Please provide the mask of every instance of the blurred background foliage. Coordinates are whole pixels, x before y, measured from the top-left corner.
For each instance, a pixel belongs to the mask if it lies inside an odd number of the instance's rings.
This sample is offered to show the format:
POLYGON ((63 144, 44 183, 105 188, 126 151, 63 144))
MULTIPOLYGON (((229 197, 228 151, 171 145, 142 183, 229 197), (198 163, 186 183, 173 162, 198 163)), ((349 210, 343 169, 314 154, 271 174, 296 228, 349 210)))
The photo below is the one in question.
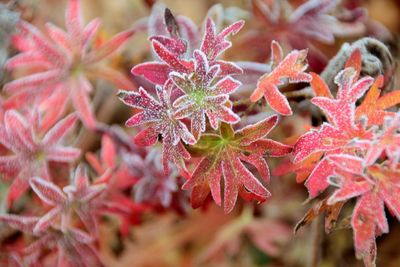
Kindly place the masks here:
MULTIPOLYGON (((307 195, 306 188, 301 184, 297 184, 293 176, 289 176, 279 178, 273 177, 270 187, 273 196, 268 202, 261 205, 238 205, 232 213, 225 215, 221 209, 212 204, 201 210, 188 209, 186 214, 177 214, 173 212, 151 213, 144 214, 141 224, 132 228, 128 237, 123 239, 119 237, 117 228, 112 221, 102 226, 101 233, 101 247, 106 266, 121 267, 165 267, 216 266, 220 267, 263 266, 273 267, 284 266, 319 266, 324 267, 343 266, 362 266, 361 262, 355 259, 352 241, 352 233, 350 229, 340 229, 328 235, 324 234, 321 228, 321 222, 317 220, 294 234, 293 229, 310 205, 305 202, 307 195)), ((105 38, 128 28, 149 15, 153 0, 82 0, 85 21, 97 17, 103 18, 103 29, 100 37, 105 38)), ((238 14, 251 21, 251 0, 163 0, 173 13, 186 15, 200 25, 209 8, 215 4, 221 4, 225 7, 235 7, 238 14)), ((361 5, 367 8, 371 19, 378 21, 386 27, 392 35, 390 42, 393 53, 397 55, 398 36, 400 29, 400 0, 349 0, 350 4, 361 5)), ((63 26, 63 16, 66 4, 65 0, 21 0, 17 2, 22 18, 41 27, 47 20, 63 26)), ((99 83, 97 87, 95 103, 99 120, 109 124, 120 124, 130 115, 128 108, 123 107, 110 90, 101 90, 108 85, 99 83)), ((149 59, 151 55, 147 32, 143 31, 134 36, 114 63, 116 67, 128 72, 132 66, 149 59)), ((379 251, 377 266, 394 267, 400 266, 400 224, 391 219, 389 234, 377 239, 379 251)), ((247 47, 248 52, 236 46, 234 40, 254 25, 254 21, 246 24, 242 32, 233 40, 233 48, 227 54, 232 60, 252 60, 252 47, 247 47)), ((87 151, 99 148, 99 140, 96 134, 88 132, 81 135, 80 146, 87 151)), ((294 116, 286 119, 281 123, 289 125, 291 133, 302 133, 303 118, 294 116)), ((334 56, 345 40, 339 39, 333 46, 323 45, 318 46, 328 55, 334 56)), ((283 140, 290 135, 280 127, 280 133, 276 129, 273 134, 276 140, 283 140)), ((298 5, 302 0, 289 1, 294 5, 298 5)), ((264 52, 268 53, 270 44, 266 43, 264 52)), ((276 166, 277 162, 272 162, 272 166, 276 166)), ((395 88, 400 87, 396 81, 395 88)), ((346 215, 352 210, 350 206, 346 215)))

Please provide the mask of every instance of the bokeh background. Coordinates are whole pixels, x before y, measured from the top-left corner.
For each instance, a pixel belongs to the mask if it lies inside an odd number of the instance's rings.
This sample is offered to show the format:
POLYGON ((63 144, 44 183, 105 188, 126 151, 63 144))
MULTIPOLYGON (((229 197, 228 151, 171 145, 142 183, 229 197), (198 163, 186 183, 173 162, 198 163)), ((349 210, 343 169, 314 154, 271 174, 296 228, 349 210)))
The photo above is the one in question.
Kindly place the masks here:
MULTIPOLYGON (((118 231, 111 223, 103 225, 101 231, 101 243, 102 255, 107 266, 118 267, 186 267, 197 266, 212 267, 301 266, 319 266, 323 267, 344 266, 362 266, 361 262, 356 260, 354 254, 351 229, 340 229, 328 235, 323 234, 319 220, 301 229, 297 234, 293 234, 294 227, 311 205, 305 202, 308 193, 303 185, 296 183, 294 176, 289 175, 279 178, 273 177, 269 187, 274 196, 266 203, 259 205, 238 205, 232 213, 225 215, 221 209, 212 204, 201 210, 193 210, 189 207, 181 214, 174 212, 144 213, 141 224, 133 227, 128 237, 123 239, 118 235, 118 231)), ((130 27, 150 14, 153 0, 82 0, 86 22, 95 16, 103 19, 103 29, 101 33, 105 38, 130 27)), ((371 20, 378 22, 386 28, 390 34, 383 37, 397 58, 398 53, 400 25, 400 0, 360 0, 358 1, 347 1, 349 5, 361 5, 367 9, 371 20)), ((256 22, 252 21, 251 0, 166 0, 162 2, 171 9, 174 14, 184 14, 200 25, 209 8, 216 4, 236 8, 236 12, 251 22, 246 24, 243 32, 248 31, 256 22)), ((63 26, 66 0, 20 0, 17 4, 23 18, 40 27, 48 20, 63 26)), ((99 120, 108 124, 121 124, 130 115, 130 111, 118 101, 112 90, 106 90, 107 84, 98 83, 94 102, 99 120)), ((136 33, 114 63, 116 67, 128 72, 133 65, 151 59, 151 54, 147 31, 136 33)), ((400 267, 400 223, 390 217, 390 233, 378 238, 378 266, 393 267, 400 267)), ((260 60, 252 52, 252 47, 243 48, 239 46, 241 33, 233 39, 234 46, 227 54, 227 58, 234 60, 260 60)), ((97 134, 87 132, 79 139, 79 146, 86 151, 94 151, 100 146, 97 134)), ((331 57, 335 55, 342 43, 349 40, 339 38, 334 45, 317 45, 325 54, 331 57)), ((302 124, 301 117, 290 117, 281 122, 291 127, 302 124)), ((279 141, 286 135, 282 126, 280 132, 273 133, 279 141)), ((395 76, 395 88, 400 88, 399 78, 395 76)), ((265 42, 265 52, 267 55, 270 44, 265 42)), ((303 1, 289 1, 296 6, 303 1)))

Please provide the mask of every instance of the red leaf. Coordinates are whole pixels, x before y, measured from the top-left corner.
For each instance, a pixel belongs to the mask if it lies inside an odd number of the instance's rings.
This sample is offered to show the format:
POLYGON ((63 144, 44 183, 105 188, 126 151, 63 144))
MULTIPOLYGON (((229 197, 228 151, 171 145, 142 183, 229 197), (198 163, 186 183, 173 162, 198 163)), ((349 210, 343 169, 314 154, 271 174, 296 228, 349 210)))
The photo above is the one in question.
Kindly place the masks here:
MULTIPOLYGON (((312 79, 310 75, 304 72, 307 67, 306 59, 307 51, 305 50, 297 51, 299 50, 294 50, 285 57, 271 72, 264 75, 259 80, 256 88, 250 97, 251 101, 255 102, 264 96, 267 102, 271 107, 275 111, 282 115, 288 116, 292 114, 292 111, 286 98, 280 91, 278 87, 284 85, 283 79, 288 78, 290 83, 308 82, 312 79)), ((272 50, 281 50, 279 46, 276 42, 272 42, 272 50)), ((272 61, 272 65, 276 64, 272 61)), ((275 52, 279 54, 281 52, 275 52)))
MULTIPOLYGON (((210 191, 215 202, 219 205, 221 204, 221 176, 224 176, 224 199, 223 201, 225 213, 229 213, 234 207, 238 194, 247 200, 264 201, 271 195, 262 184, 244 165, 243 161, 247 162, 255 166, 267 183, 269 179, 269 174, 268 167, 263 157, 271 147, 267 145, 272 143, 262 143, 265 141, 273 141, 264 138, 275 125, 277 121, 277 115, 265 119, 259 123, 248 126, 233 133, 231 126, 224 124, 221 126, 220 135, 204 134, 194 148, 199 154, 203 153, 203 158, 196 167, 191 177, 183 186, 184 189, 192 189, 192 207, 198 207, 202 205, 210 191), (246 133, 251 133, 249 139, 246 133)), ((275 156, 281 156, 290 152, 290 147, 286 146, 286 150, 281 150, 281 153, 276 153, 275 156)), ((282 147, 285 145, 275 142, 282 147)), ((275 143, 273 146, 278 147, 275 143)))
MULTIPOLYGON (((127 121, 127 126, 135 126, 141 124, 147 124, 148 128, 140 132, 135 138, 136 143, 144 146, 152 145, 156 142, 159 134, 163 137, 164 157, 180 165, 183 169, 182 162, 182 156, 189 157, 189 156, 182 147, 177 148, 181 140, 188 144, 194 144, 196 141, 185 125, 174 116, 175 110, 170 101, 171 93, 173 86, 171 81, 167 81, 163 88, 159 86, 156 87, 159 101, 156 100, 151 96, 142 88, 139 89, 139 93, 126 91, 121 91, 117 94, 123 102, 133 107, 142 109, 142 112, 136 114, 127 121)), ((164 163, 164 167, 167 171, 167 160, 164 163)))

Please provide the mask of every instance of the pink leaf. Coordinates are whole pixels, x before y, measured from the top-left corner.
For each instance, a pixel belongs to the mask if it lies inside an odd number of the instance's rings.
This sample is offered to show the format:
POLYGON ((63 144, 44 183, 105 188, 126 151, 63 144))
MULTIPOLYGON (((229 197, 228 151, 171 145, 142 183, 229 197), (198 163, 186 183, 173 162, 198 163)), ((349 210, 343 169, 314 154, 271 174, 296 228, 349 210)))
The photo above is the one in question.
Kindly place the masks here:
POLYGON ((80 7, 80 0, 69 0, 67 10, 65 17, 65 21, 68 32, 73 36, 77 37, 81 37, 82 33, 83 24, 80 7))
POLYGON ((39 197, 39 198, 47 204, 52 205, 58 205, 63 203, 67 200, 66 197, 60 189, 54 184, 50 182, 44 180, 38 177, 34 177, 32 178, 31 178, 29 183, 34 191, 39 197))
POLYGON ((156 86, 158 101, 149 94, 143 88, 139 88, 139 93, 119 90, 118 96, 121 100, 128 105, 133 107, 142 109, 142 111, 136 114, 125 123, 129 126, 135 126, 141 124, 147 124, 147 128, 141 131, 134 139, 137 144, 146 146, 154 144, 157 140, 160 133, 163 141, 163 155, 164 169, 168 171, 168 160, 178 163, 181 169, 185 169, 183 162, 183 158, 191 157, 180 143, 180 139, 187 143, 195 143, 194 137, 190 134, 185 125, 174 116, 175 110, 171 102, 171 95, 173 87, 172 81, 168 80, 164 85, 164 87, 156 86))
POLYGON ((50 84, 56 82, 58 78, 59 78, 61 74, 59 70, 55 69, 56 70, 51 70, 44 72, 37 73, 26 76, 10 82, 5 85, 4 88, 5 91, 10 93, 14 93, 23 89, 28 88, 32 89, 41 85, 45 82, 50 84))
POLYGON ((13 137, 14 145, 15 147, 19 147, 22 151, 26 150, 26 152, 33 151, 36 147, 36 142, 34 141, 33 132, 31 127, 29 127, 28 123, 19 113, 14 110, 10 110, 6 112, 4 117, 5 127, 9 135, 13 137))
POLYGON ((27 233, 32 233, 34 227, 39 219, 39 217, 28 216, 24 216, 9 214, 1 214, 0 217, 0 221, 5 223, 9 225, 11 227, 27 233))
POLYGON ((79 157, 81 153, 80 149, 76 148, 70 147, 55 146, 46 150, 46 155, 48 160, 50 161, 63 162, 67 163, 75 161, 79 157))
POLYGON ((144 63, 134 66, 131 71, 133 75, 142 75, 147 79, 152 82, 156 84, 163 84, 167 81, 168 77, 168 73, 171 71, 171 67, 167 64, 159 62, 147 62, 149 63, 144 63))
POLYGON ((205 28, 205 33, 202 42, 200 50, 205 54, 210 61, 215 60, 218 56, 232 45, 228 40, 227 42, 226 37, 230 35, 235 35, 244 25, 244 21, 240 20, 230 25, 224 29, 217 35, 215 25, 211 18, 207 18, 205 28))
POLYGON ((77 119, 76 115, 74 114, 70 114, 70 115, 66 117, 62 120, 60 121, 53 127, 47 132, 42 141, 45 146, 51 146, 55 144, 67 134, 74 125, 77 119))
POLYGON ((165 48, 162 44, 155 40, 152 41, 153 48, 157 55, 172 68, 177 71, 185 73, 189 71, 187 64, 186 64, 178 58, 171 52, 165 48))
POLYGON ((61 29, 57 26, 51 23, 46 23, 46 28, 50 36, 55 43, 61 48, 66 50, 66 53, 73 53, 73 45, 67 33, 61 29))
POLYGON ((56 217, 60 216, 62 208, 63 207, 56 207, 52 209, 49 212, 42 216, 33 229, 33 231, 35 234, 39 234, 44 232, 45 231, 53 224, 56 217))
POLYGON ((78 114, 88 128, 94 128, 96 124, 96 123, 87 93, 87 88, 81 86, 85 86, 82 80, 80 78, 80 81, 71 81, 70 84, 72 88, 70 88, 71 90, 71 98, 74 106, 78 113, 78 114))

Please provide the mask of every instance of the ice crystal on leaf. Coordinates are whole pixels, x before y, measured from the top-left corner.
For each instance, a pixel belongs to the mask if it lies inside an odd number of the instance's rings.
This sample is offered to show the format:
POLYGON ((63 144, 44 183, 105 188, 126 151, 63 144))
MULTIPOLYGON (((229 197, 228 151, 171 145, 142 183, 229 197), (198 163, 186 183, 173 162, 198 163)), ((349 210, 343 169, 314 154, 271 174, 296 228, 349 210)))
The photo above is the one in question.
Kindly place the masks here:
POLYGON ((375 237, 380 235, 389 231, 388 225, 384 209, 385 205, 400 221, 400 204, 396 196, 400 193, 400 188, 398 183, 400 175, 400 171, 391 169, 384 165, 380 165, 376 164, 363 168, 364 161, 362 158, 344 155, 336 155, 330 158, 336 166, 333 178, 331 178, 331 183, 339 188, 334 193, 328 200, 328 204, 333 204, 340 201, 345 201, 351 198, 357 197, 357 202, 352 215, 351 225, 354 231, 354 243, 357 257, 363 259, 366 266, 373 266, 376 258, 376 248, 375 237), (347 167, 343 168, 344 164, 347 167))
MULTIPOLYGON (((319 107, 326 115, 328 122, 323 123, 318 129, 312 130, 302 135, 298 140, 294 148, 294 162, 297 163, 304 160, 313 154, 318 153, 322 156, 323 153, 340 153, 350 151, 355 142, 359 139, 368 140, 372 140, 373 128, 366 129, 362 121, 357 121, 355 118, 356 101, 369 89, 373 82, 372 77, 365 77, 357 80, 358 72, 354 69, 350 67, 342 71, 336 76, 335 81, 339 88, 335 99, 323 89, 325 96, 316 96, 310 101, 315 105, 319 107)), ((333 165, 323 158, 315 167, 306 182, 311 197, 315 197, 328 186, 327 178, 333 170, 333 165)), ((317 84, 317 82, 312 83, 313 88, 319 88, 316 92, 322 92, 321 89, 326 87, 326 85, 317 84)), ((323 82, 322 80, 317 78, 318 83, 323 82)))
MULTIPOLYGON (((375 81, 369 76, 359 78, 361 66, 361 59, 355 51, 346 64, 346 68, 337 74, 334 82, 339 86, 335 99, 324 81, 314 73, 311 85, 316 96, 310 101, 322 110, 327 120, 319 128, 310 130, 299 138, 294 148, 294 164, 291 168, 300 175, 305 171, 310 174, 305 184, 308 189, 311 198, 316 197, 330 185, 339 187, 326 201, 327 209, 337 209, 335 215, 337 220, 341 208, 348 199, 357 198, 357 202, 352 215, 351 225, 354 231, 354 241, 357 257, 363 259, 366 266, 375 266, 376 254, 376 248, 375 237, 388 232, 388 226, 384 210, 385 205, 399 219, 400 205, 395 197, 400 191, 398 186, 399 172, 398 168, 399 156, 399 114, 384 110, 395 105, 399 102, 397 94, 392 92, 380 97, 380 87, 383 81, 382 76, 378 76, 375 81), (357 106, 357 101, 365 95, 362 103, 357 106)), ((322 210, 317 210, 312 217, 320 214, 322 210)), ((308 222, 301 220, 301 225, 308 222)))
POLYGON ((75 114, 70 115, 61 120, 49 130, 44 132, 42 130, 37 113, 32 114, 26 118, 15 110, 7 110, 4 116, 4 124, 0 126, 0 143, 9 150, 9 154, 0 157, 0 169, 7 179, 14 179, 9 189, 7 197, 8 203, 10 204, 24 193, 29 186, 28 182, 30 177, 37 175, 49 180, 50 176, 48 166, 49 162, 55 162, 68 163, 72 162, 80 156, 80 149, 62 145, 61 140, 72 128, 77 119, 75 114))
POLYGON ((377 125, 382 125, 386 117, 393 117, 396 113, 388 111, 386 110, 395 106, 400 103, 400 91, 396 90, 388 93, 380 97, 382 89, 379 89, 383 86, 384 80, 384 76, 378 76, 375 81, 375 82, 371 88, 367 93, 362 103, 356 108, 355 115, 356 119, 367 119, 368 126, 377 125))
POLYGON ((183 92, 183 95, 174 101, 173 105, 177 108, 175 115, 178 119, 191 118, 191 131, 197 141, 201 133, 206 130, 206 114, 209 119, 212 128, 217 130, 219 121, 232 124, 237 122, 241 119, 230 109, 231 103, 228 96, 240 86, 240 82, 228 76, 221 79, 217 79, 220 69, 219 65, 210 66, 205 54, 199 50, 194 50, 195 65, 194 72, 188 75, 182 75, 173 71, 170 76, 175 85, 183 92))
MULTIPOLYGON (((220 33, 216 33, 215 24, 211 18, 207 18, 205 26, 205 33, 199 49, 194 50, 192 58, 187 58, 192 55, 187 52, 186 42, 179 35, 179 24, 167 8, 165 14, 165 31, 169 33, 170 37, 156 35, 150 37, 154 51, 160 60, 136 65, 131 72, 136 75, 142 75, 148 80, 158 85, 170 86, 173 92, 176 86, 181 91, 178 99, 169 100, 177 110, 170 114, 175 122, 172 124, 177 125, 177 120, 192 116, 191 127, 195 140, 199 140, 200 134, 206 130, 206 114, 209 118, 211 126, 216 129, 220 120, 229 123, 239 122, 239 117, 230 110, 229 94, 238 88, 240 83, 228 75, 241 73, 241 69, 233 63, 221 60, 217 57, 232 45, 226 38, 230 35, 235 34, 242 28, 244 21, 238 21, 223 29, 220 33), (169 85, 170 78, 175 84, 169 85)), ((184 136, 175 135, 173 139, 164 130, 163 134, 164 154, 174 156, 181 162, 184 149, 178 143, 180 136, 185 143, 193 144, 192 140, 184 139, 184 136)), ((140 138, 146 137, 147 145, 154 143, 157 137, 150 127, 140 138), (147 135, 152 131, 154 135, 147 135)), ((139 113, 139 117, 146 113, 139 113)), ((145 94, 143 88, 141 94, 145 94)), ((165 163, 167 158, 163 157, 165 163)), ((178 125, 183 124, 178 121, 178 125)), ((177 165, 182 166, 182 162, 177 165)))
POLYGON ((237 34, 241 29, 244 25, 244 21, 242 20, 237 21, 223 29, 218 35, 215 24, 211 18, 207 18, 205 26, 205 33, 203 37, 200 49, 206 56, 210 67, 217 65, 220 67, 220 72, 217 74, 222 77, 229 75, 235 75, 240 74, 244 71, 238 66, 235 63, 219 59, 218 58, 223 52, 232 46, 232 43, 226 39, 228 36, 237 34))
MULTIPOLYGON (((129 237, 133 225, 149 221, 150 217, 171 211, 186 215, 189 198, 193 209, 203 206, 211 199, 229 215, 224 216, 212 208, 193 219, 167 214, 152 226, 138 228, 140 240, 134 244, 138 251, 147 249, 147 239, 177 232, 183 227, 190 227, 189 235, 178 235, 175 241, 196 245, 198 232, 216 236, 202 259, 228 251, 229 256, 237 256, 241 246, 253 245, 270 256, 280 256, 280 242, 288 242, 289 232, 283 221, 262 218, 267 210, 248 208, 254 205, 240 205, 240 213, 233 212, 238 200, 264 202, 272 195, 267 187, 270 177, 269 158, 294 154, 271 173, 273 176, 295 171, 297 182, 305 182, 312 207, 298 224, 296 230, 324 213, 326 233, 349 224, 353 228, 356 254, 368 266, 374 266, 376 259, 376 237, 389 231, 385 208, 400 221, 400 202, 397 198, 400 192, 400 112, 396 110, 400 100, 400 93, 384 83, 393 73, 393 61, 388 48, 372 38, 364 38, 351 45, 345 44, 323 72, 319 72, 326 58, 317 47, 325 50, 339 36, 362 33, 367 25, 361 23, 364 13, 361 9, 346 10, 339 0, 308 0, 300 1, 252 0, 254 14, 262 28, 249 29, 241 37, 247 47, 225 54, 232 45, 230 38, 240 31, 250 14, 238 7, 225 9, 219 4, 210 9, 200 27, 184 16, 175 16, 165 5, 149 0, 144 3, 153 7, 150 17, 137 21, 132 29, 120 33, 106 41, 99 35, 100 22, 97 18, 84 25, 80 0, 67 0, 64 30, 52 24, 44 25, 46 32, 27 22, 20 21, 11 40, 20 53, 7 60, 5 66, 17 78, 4 85, 5 96, 0 96, 0 177, 12 181, 5 198, 6 208, 21 214, 0 214, 0 222, 9 226, 1 240, 0 266, 66 266, 89 267, 104 266, 97 252, 109 254, 107 261, 116 259, 118 253, 129 254, 129 247, 119 247, 126 243, 122 238, 129 237), (121 89, 117 94, 121 101, 132 108, 133 114, 126 122, 131 136, 120 128, 96 122, 91 103, 93 83, 100 79, 108 80, 121 89), (139 89, 123 74, 106 62, 135 32, 148 30, 150 50, 151 61, 138 64, 131 69, 139 89), (271 45, 270 64, 264 64, 261 58, 256 62, 230 62, 223 59, 240 57, 243 51, 249 51, 249 59, 260 45, 265 53, 265 44, 271 45), (67 137, 86 151, 86 160, 97 177, 91 180, 83 163, 72 164, 80 156, 80 150, 67 145, 67 137), (279 115, 291 116, 295 110, 299 115, 284 120, 275 134, 284 135, 293 147, 268 138, 269 133, 278 125, 279 115), (339 218, 340 211, 356 203, 350 220, 339 218), (100 146, 85 135, 86 130, 102 137, 100 146), (99 229, 122 234, 111 239, 99 235, 99 229), (68 136, 79 117, 83 128, 73 136, 68 136), (307 73, 309 61, 318 73, 307 73), (212 229, 200 217, 215 221, 212 229), (267 238, 263 233, 269 228, 276 232, 267 238), (284 54, 281 45, 274 40, 280 40, 289 54, 284 54), (304 109, 310 102, 319 109, 304 109), (187 221, 176 226, 176 217, 187 221), (307 124, 323 121, 319 126, 312 127, 307 124), (76 113, 63 116, 71 107, 76 113), (148 229, 157 229, 157 234, 148 234, 148 229), (100 227, 105 215, 108 225, 100 227), (295 90, 308 83, 312 87, 295 90), (265 116, 271 109, 278 114, 265 116), (29 187, 32 192, 21 198, 29 187), (112 255, 102 248, 112 248, 112 255)), ((101 106, 102 95, 95 94, 101 117, 114 122, 115 105, 111 101, 101 106)), ((148 261, 147 257, 138 257, 138 264, 148 261)), ((155 262, 165 260, 162 252, 155 262)), ((137 56, 124 59, 132 62, 137 56)))
POLYGON ((133 35, 134 31, 130 30, 120 33, 108 41, 97 47, 92 43, 100 26, 100 20, 96 19, 84 26, 80 10, 80 0, 69 0, 65 18, 66 31, 52 24, 46 24, 46 28, 50 38, 44 35, 34 26, 26 22, 21 21, 19 25, 19 32, 14 38, 14 44, 22 52, 6 62, 7 69, 35 68, 35 72, 12 81, 5 85, 4 90, 13 94, 6 105, 14 107, 24 105, 35 98, 39 105, 45 103, 49 98, 54 96, 60 101, 56 108, 60 110, 64 109, 69 98, 71 99, 74 107, 78 112, 79 116, 88 127, 94 127, 95 119, 90 104, 89 94, 94 89, 88 79, 95 78, 106 79, 122 89, 133 89, 133 84, 121 73, 101 62, 109 57, 133 35))
POLYGON ((134 140, 136 144, 143 146, 149 146, 155 144, 158 139, 158 135, 161 134, 163 146, 163 162, 165 173, 168 173, 168 161, 175 163, 182 171, 186 172, 184 160, 190 158, 190 154, 186 150, 182 144, 181 140, 187 144, 194 144, 196 141, 193 136, 188 130, 185 124, 176 118, 175 114, 176 110, 171 103, 171 95, 173 87, 171 80, 168 80, 164 86, 165 87, 157 86, 156 89, 159 100, 154 99, 145 89, 140 88, 138 93, 125 91, 119 91, 118 96, 124 103, 135 108, 143 109, 142 111, 136 114, 127 121, 126 125, 130 127, 137 126, 143 124, 148 124, 146 128, 136 135, 134 140))
POLYGON ((261 77, 258 82, 257 87, 250 97, 252 102, 256 102, 264 96, 266 101, 271 107, 274 110, 280 114, 287 116, 292 115, 292 111, 286 98, 279 90, 279 86, 284 85, 285 84, 284 79, 288 79, 289 83, 311 82, 311 75, 304 72, 307 68, 306 55, 307 57, 307 50, 300 50, 302 51, 295 50, 289 53, 284 59, 282 49, 277 42, 273 41, 271 45, 272 54, 271 55, 271 64, 272 68, 270 72, 261 77))
POLYGON ((85 168, 81 164, 76 170, 72 183, 61 190, 58 186, 51 182, 44 180, 39 177, 34 177, 30 179, 30 184, 33 190, 43 202, 53 207, 49 212, 42 216, 33 229, 34 233, 39 233, 45 231, 48 227, 57 225, 56 223, 61 217, 61 229, 63 229, 70 223, 68 221, 72 210, 76 213, 87 228, 87 229, 93 233, 97 233, 97 221, 95 213, 98 209, 97 204, 98 206, 97 200, 105 188, 105 184, 94 185, 90 185, 85 168))
MULTIPOLYGON (((156 61, 139 64, 132 69, 132 73, 136 75, 142 75, 148 80, 156 84, 163 84, 168 80, 170 72, 176 72, 182 74, 190 74, 196 71, 193 59, 187 57, 187 48, 183 39, 172 39, 157 35, 150 37, 153 49, 156 54, 161 61, 156 61)), ((236 64, 226 61, 218 59, 218 56, 231 46, 231 42, 225 39, 230 35, 235 34, 244 26, 244 21, 238 21, 227 27, 217 34, 216 32, 215 25, 211 18, 207 18, 206 22, 205 33, 202 41, 200 50, 205 54, 210 66, 218 65, 220 68, 219 76, 223 76, 242 73, 242 71, 236 64)))
POLYGON ((256 200, 261 202, 266 200, 271 194, 243 163, 245 162, 251 164, 256 168, 265 182, 269 181, 270 175, 269 168, 264 158, 266 156, 282 156, 291 152, 291 147, 272 140, 264 138, 276 125, 278 121, 278 116, 274 115, 263 120, 255 124, 247 126, 239 130, 234 132, 231 126, 227 124, 221 124, 220 135, 212 134, 204 134, 193 148, 191 148, 191 152, 203 156, 201 160, 196 167, 190 179, 184 184, 183 188, 192 190, 191 205, 196 208, 202 205, 210 191, 215 202, 220 206, 222 201, 221 194, 221 176, 224 176, 224 209, 225 213, 229 213, 233 209, 239 193, 245 200, 256 200))
POLYGON ((217 34, 216 32, 216 28, 215 24, 211 18, 207 18, 205 28, 205 34, 202 41, 200 50, 206 55, 209 61, 214 62, 218 57, 220 55, 226 50, 232 46, 232 43, 226 39, 229 35, 233 35, 237 34, 244 25, 244 21, 240 20, 230 25, 217 34))
POLYGON ((395 169, 400 159, 400 113, 396 113, 394 117, 386 117, 386 119, 382 129, 374 133, 374 139, 370 142, 364 142, 361 144, 367 151, 365 157, 365 161, 366 165, 370 165, 377 161, 383 154, 387 157, 388 165, 395 169))
POLYGON ((168 79, 169 73, 173 71, 177 71, 181 73, 190 73, 193 68, 193 63, 190 59, 186 59, 178 57, 173 51, 171 51, 156 39, 154 38, 151 40, 153 49, 156 54, 162 61, 149 62, 140 64, 132 68, 131 72, 135 75, 142 75, 148 80, 156 84, 163 85, 168 79))

